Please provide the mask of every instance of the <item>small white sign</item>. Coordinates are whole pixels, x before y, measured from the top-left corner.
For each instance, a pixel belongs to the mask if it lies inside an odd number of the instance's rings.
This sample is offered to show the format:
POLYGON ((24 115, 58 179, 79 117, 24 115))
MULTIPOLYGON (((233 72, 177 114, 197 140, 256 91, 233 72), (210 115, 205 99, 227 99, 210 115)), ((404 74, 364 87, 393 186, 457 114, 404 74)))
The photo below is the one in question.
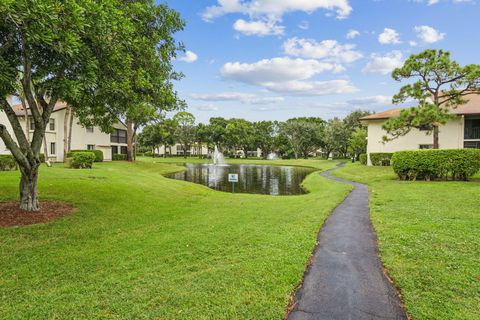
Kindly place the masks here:
POLYGON ((228 181, 231 182, 238 182, 238 174, 228 174, 228 181))

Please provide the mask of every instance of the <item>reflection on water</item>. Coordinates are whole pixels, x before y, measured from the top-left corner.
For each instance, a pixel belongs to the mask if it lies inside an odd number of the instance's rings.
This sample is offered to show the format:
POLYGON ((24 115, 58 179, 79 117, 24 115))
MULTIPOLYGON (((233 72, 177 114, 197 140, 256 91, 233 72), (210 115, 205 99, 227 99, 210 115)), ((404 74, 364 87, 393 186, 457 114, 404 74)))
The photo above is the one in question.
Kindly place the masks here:
POLYGON ((280 166, 242 164, 238 165, 222 165, 200 164, 185 164, 188 170, 180 172, 167 175, 167 177, 179 180, 183 180, 205 185, 216 190, 230 192, 232 191, 232 183, 228 182, 228 173, 237 173, 239 176, 239 182, 235 184, 235 192, 244 193, 251 193, 275 195, 289 195, 302 194, 307 193, 300 185, 305 177, 315 170, 307 168, 280 166))

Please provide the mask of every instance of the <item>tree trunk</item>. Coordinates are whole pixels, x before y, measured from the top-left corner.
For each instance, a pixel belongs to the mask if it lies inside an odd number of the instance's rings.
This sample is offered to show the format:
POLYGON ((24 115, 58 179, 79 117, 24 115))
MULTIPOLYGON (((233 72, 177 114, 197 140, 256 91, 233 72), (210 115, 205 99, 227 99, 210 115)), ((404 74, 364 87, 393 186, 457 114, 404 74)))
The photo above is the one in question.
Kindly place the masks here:
POLYGON ((134 134, 133 123, 131 120, 132 119, 127 118, 126 124, 127 126, 127 161, 133 162, 134 161, 133 152, 133 138, 134 134))
POLYGON ((37 193, 37 189, 38 171, 39 166, 37 165, 30 170, 26 170, 23 168, 21 168, 20 195, 20 209, 27 211, 39 211, 40 209, 37 193))
POLYGON ((20 98, 22 106, 23 109, 25 113, 24 117, 26 126, 25 131, 25 135, 28 141, 29 139, 29 133, 30 127, 28 114, 28 110, 27 108, 25 99, 21 96, 20 98))
POLYGON ((48 148, 47 144, 46 133, 43 138, 43 142, 44 156, 45 163, 50 167, 51 166, 49 161, 48 148))
POLYGON ((439 128, 438 126, 434 126, 433 133, 433 149, 439 149, 439 128))

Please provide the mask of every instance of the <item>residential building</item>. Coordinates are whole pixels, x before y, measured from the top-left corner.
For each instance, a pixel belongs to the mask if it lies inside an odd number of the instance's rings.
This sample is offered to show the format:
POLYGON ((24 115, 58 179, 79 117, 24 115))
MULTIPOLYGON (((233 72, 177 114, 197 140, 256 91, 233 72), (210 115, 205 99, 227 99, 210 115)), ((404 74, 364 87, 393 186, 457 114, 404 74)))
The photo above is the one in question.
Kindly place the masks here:
MULTIPOLYGON (((120 120, 115 124, 113 133, 103 133, 99 127, 87 128, 81 125, 76 117, 73 118, 71 131, 67 130, 67 134, 71 132, 71 146, 70 150, 100 150, 103 152, 105 161, 112 161, 112 154, 118 153, 127 154, 127 134, 126 127, 120 120)), ((70 121, 68 117, 66 119, 67 104, 63 102, 59 102, 55 106, 46 129, 45 139, 48 159, 54 162, 63 162, 65 157, 64 152, 65 143, 68 143, 68 139, 65 135, 65 122, 66 120, 68 129, 70 121)), ((21 105, 14 105, 13 108, 19 120, 22 127, 31 140, 34 130, 34 123, 31 119, 31 114, 29 109, 25 117, 25 111, 21 105)), ((0 123, 6 126, 13 138, 14 136, 12 128, 4 112, 0 111, 0 123)), ((10 152, 0 138, 0 154, 9 154, 10 152)), ((40 153, 44 153, 45 147, 43 144, 40 153)))
MULTIPOLYGON (((166 147, 162 146, 157 149, 155 153, 161 156, 184 156, 184 151, 181 144, 174 144, 176 145, 166 147)), ((199 146, 197 145, 193 145, 190 149, 186 151, 186 155, 189 156, 199 156, 203 155, 207 156, 209 153, 209 151, 206 145, 199 146)))
MULTIPOLYGON (((439 149, 446 149, 475 148, 480 148, 480 95, 472 95, 466 97, 467 103, 456 108, 452 108, 451 112, 454 116, 447 124, 443 125, 439 128, 439 149)), ((389 119, 393 117, 399 116, 402 109, 392 109, 364 117, 360 120, 368 125, 367 150, 367 154, 379 152, 394 152, 404 150, 429 149, 433 148, 433 137, 431 132, 419 129, 413 129, 405 135, 387 142, 383 142, 383 137, 387 135, 386 131, 382 129, 383 124, 389 119)), ((370 157, 368 157, 368 163, 370 164, 370 157)))

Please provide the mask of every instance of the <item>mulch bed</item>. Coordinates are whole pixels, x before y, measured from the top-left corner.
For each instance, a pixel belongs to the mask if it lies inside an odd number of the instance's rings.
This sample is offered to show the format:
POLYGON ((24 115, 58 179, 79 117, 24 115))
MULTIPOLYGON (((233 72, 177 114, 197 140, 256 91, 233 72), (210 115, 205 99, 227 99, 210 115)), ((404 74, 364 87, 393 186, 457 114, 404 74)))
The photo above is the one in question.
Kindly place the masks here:
POLYGON ((29 212, 19 209, 19 203, 15 201, 9 202, 0 202, 0 227, 6 227, 27 225, 45 223, 62 217, 70 214, 74 212, 75 208, 68 204, 60 202, 50 201, 41 201, 40 206, 41 206, 41 210, 37 212, 29 212))

